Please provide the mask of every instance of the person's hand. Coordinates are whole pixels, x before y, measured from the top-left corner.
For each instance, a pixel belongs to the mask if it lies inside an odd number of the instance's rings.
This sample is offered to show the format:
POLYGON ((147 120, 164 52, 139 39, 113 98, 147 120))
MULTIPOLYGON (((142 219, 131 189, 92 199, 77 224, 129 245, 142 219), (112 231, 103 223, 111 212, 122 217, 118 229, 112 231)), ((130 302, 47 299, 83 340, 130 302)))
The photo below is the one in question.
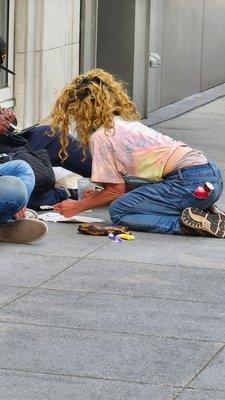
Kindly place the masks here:
POLYGON ((14 216, 15 219, 19 219, 26 218, 26 212, 25 214, 26 208, 27 207, 23 207, 22 209, 17 212, 14 216))
POLYGON ((1 113, 0 116, 0 135, 4 134, 5 133, 9 130, 10 126, 8 121, 6 120, 5 119, 2 115, 1 113))
POLYGON ((69 218, 78 214, 81 212, 80 206, 80 202, 75 200, 65 200, 61 202, 56 204, 54 207, 54 211, 58 212, 59 213, 64 216, 64 217, 69 218))
POLYGON ((10 123, 12 123, 16 121, 16 117, 14 112, 8 109, 4 108, 2 109, 0 109, 0 134, 3 134, 7 132, 10 128, 9 122, 10 123))
POLYGON ((14 123, 16 120, 16 116, 14 112, 11 109, 3 108, 0 111, 0 116, 1 114, 4 118, 6 120, 11 123, 14 123))

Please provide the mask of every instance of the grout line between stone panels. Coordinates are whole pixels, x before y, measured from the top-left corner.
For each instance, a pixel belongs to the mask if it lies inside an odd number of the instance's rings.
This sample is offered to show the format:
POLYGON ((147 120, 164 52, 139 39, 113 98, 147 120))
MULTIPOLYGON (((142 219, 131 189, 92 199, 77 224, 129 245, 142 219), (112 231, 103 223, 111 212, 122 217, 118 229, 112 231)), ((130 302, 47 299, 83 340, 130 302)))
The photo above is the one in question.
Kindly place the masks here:
MULTIPOLYGON (((79 257, 65 256, 56 255, 52 254, 46 256, 45 254, 33 253, 13 253, 9 251, 5 251, 2 253, 3 255, 8 254, 17 256, 18 255, 22 255, 38 257, 47 258, 70 259, 79 259, 79 257)), ((2 243, 4 242, 0 242, 0 244, 2 243)), ((83 258, 83 257, 84 256, 80 257, 83 258)))
POLYGON ((178 399, 181 393, 182 394, 183 393, 185 389, 187 389, 196 378, 205 370, 208 366, 221 352, 225 347, 225 344, 223 344, 223 346, 209 359, 206 363, 193 377, 182 389, 172 400, 174 400, 178 399))
POLYGON ((51 328, 60 330, 64 330, 80 332, 96 333, 109 334, 113 334, 123 336, 139 337, 148 338, 154 338, 172 340, 176 341, 204 343, 211 343, 225 346, 225 341, 217 341, 202 339, 186 338, 171 336, 166 336, 159 334, 140 333, 121 331, 102 330, 98 329, 79 328, 73 327, 63 326, 59 326, 47 324, 38 324, 26 322, 10 321, 4 320, 0 320, 0 324, 8 324, 13 325, 26 326, 44 328, 51 328))
POLYGON ((45 291, 65 292, 68 293, 77 293, 95 295, 101 295, 116 296, 132 298, 145 299, 145 298, 150 299, 157 299, 161 300, 179 302, 199 304, 221 305, 225 303, 222 302, 218 300, 217 302, 196 300, 179 299, 168 297, 157 296, 153 296, 142 294, 121 293, 109 292, 104 292, 86 291, 78 290, 62 289, 43 287, 42 283, 38 288, 45 291))
MULTIPOLYGON (((145 261, 146 262, 140 261, 135 261, 119 259, 118 261, 117 259, 117 263, 124 263, 134 264, 150 266, 163 267, 161 268, 167 267, 180 269, 180 272, 182 267, 182 271, 187 271, 192 270, 194 271, 199 270, 206 271, 204 270, 213 271, 221 271, 225 272, 225 267, 224 265, 224 269, 219 268, 191 267, 179 264, 165 264, 153 263, 145 261), (188 270, 186 269, 184 268, 188 268, 188 270)), ((87 259, 87 260, 100 261, 107 261, 111 262, 114 260, 107 258, 97 258, 91 257, 90 259, 88 254, 87 259)), ((214 240, 216 239, 211 239, 214 240)))
POLYGON ((19 296, 5 304, 1 306, 0 305, 0 310, 12 303, 19 299, 23 298, 24 297, 28 294, 29 294, 40 287, 42 285, 48 282, 52 279, 53 279, 59 275, 63 272, 64 272, 72 266, 77 263, 81 260, 85 258, 87 256, 91 254, 98 249, 104 246, 105 244, 104 242, 103 244, 83 256, 79 258, 77 258, 77 260, 65 268, 54 275, 50 278, 36 286, 31 288, 30 290, 20 296, 19 296))
MULTIPOLYGON (((0 285, 0 288, 13 289, 23 289, 28 291, 24 294, 27 294, 31 291, 40 289, 44 291, 50 291, 70 293, 94 295, 100 295, 117 296, 141 299, 152 299, 179 302, 199 304, 215 305, 219 305, 224 304, 223 302, 219 301, 215 302, 211 301, 191 300, 187 299, 179 299, 170 297, 154 296, 147 295, 143 294, 121 293, 111 292, 105 292, 87 291, 79 290, 65 289, 61 289, 48 287, 44 287, 42 286, 46 283, 42 283, 38 286, 32 286, 28 287, 22 286, 15 286, 10 285, 10 286, 4 284, 0 285)), ((70 266, 66 268, 68 268, 72 267, 75 263, 70 266)), ((19 299, 19 297, 15 299, 15 300, 19 299)), ((49 278, 52 279, 54 278, 49 278)))
POLYGON ((192 386, 188 387, 185 389, 192 390, 205 391, 209 391, 225 393, 225 390, 221 389, 210 388, 198 387, 200 388, 196 387, 190 387, 192 386))
POLYGON ((160 383, 151 383, 143 381, 127 380, 120 379, 107 377, 101 377, 89 375, 68 374, 58 373, 56 372, 38 371, 27 369, 16 369, 6 368, 0 367, 0 371, 20 372, 31 373, 38 375, 42 375, 57 376, 61 377, 70 378, 68 377, 74 378, 89 379, 106 381, 119 382, 131 384, 139 384, 151 386, 157 386, 169 388, 183 388, 180 386, 176 385, 172 385, 160 383))

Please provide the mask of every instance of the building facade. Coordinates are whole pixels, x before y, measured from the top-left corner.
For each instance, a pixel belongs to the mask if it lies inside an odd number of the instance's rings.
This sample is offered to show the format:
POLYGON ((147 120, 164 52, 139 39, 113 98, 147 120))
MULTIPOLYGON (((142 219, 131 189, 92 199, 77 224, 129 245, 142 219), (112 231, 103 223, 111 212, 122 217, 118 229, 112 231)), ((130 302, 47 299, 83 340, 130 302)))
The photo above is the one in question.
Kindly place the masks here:
POLYGON ((0 0, 0 34, 9 44, 8 65, 16 71, 16 78, 1 72, 0 85, 0 106, 14 107, 21 126, 26 127, 46 117, 49 113, 57 92, 75 75, 96 66, 101 67, 115 74, 128 83, 128 89, 137 104, 142 116, 146 118, 151 112, 167 105, 225 82, 225 0, 0 0))

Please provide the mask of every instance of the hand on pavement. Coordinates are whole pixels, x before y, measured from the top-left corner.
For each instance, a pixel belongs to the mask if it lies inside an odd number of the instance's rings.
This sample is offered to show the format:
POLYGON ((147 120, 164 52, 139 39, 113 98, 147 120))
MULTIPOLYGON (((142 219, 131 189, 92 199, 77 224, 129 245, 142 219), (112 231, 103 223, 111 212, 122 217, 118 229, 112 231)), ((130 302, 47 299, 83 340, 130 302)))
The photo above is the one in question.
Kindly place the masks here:
POLYGON ((64 217, 69 218, 78 214, 81 212, 80 206, 80 202, 75 200, 65 200, 61 202, 56 204, 54 207, 54 211, 58 212, 59 213, 64 216, 64 217))

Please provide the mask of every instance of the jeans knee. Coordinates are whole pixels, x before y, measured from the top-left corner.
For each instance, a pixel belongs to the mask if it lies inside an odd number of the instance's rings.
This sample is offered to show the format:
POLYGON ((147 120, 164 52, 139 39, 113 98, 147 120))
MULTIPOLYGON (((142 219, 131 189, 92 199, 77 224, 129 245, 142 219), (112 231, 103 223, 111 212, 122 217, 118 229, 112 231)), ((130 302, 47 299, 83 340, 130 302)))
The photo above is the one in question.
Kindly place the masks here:
POLYGON ((27 204, 28 200, 28 193, 26 187, 20 179, 16 177, 12 176, 8 176, 6 177, 1 177, 1 186, 4 185, 4 195, 0 187, 1 199, 2 201, 14 203, 16 205, 21 208, 25 206, 27 204))

